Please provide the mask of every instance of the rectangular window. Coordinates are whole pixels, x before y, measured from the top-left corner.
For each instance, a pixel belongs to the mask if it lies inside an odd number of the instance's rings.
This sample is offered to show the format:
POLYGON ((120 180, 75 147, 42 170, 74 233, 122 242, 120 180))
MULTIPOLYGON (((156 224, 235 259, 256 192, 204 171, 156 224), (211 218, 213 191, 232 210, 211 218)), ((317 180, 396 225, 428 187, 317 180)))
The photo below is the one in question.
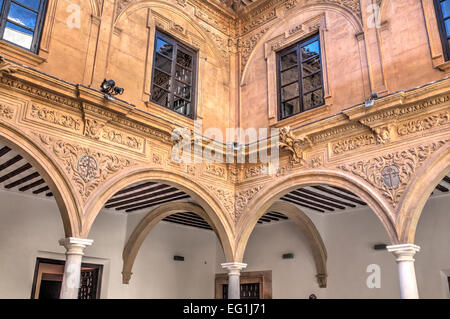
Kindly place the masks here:
POLYGON ((435 4, 436 14, 440 32, 445 60, 450 60, 450 0, 434 0, 435 4))
POLYGON ((163 33, 156 31, 155 38, 155 45, 153 62, 152 79, 151 101, 188 117, 194 118, 195 110, 195 91, 196 75, 197 53, 193 50, 178 41, 163 33))
POLYGON ((47 0, 0 0, 0 39, 36 53, 38 52, 39 43, 46 10, 47 0))
POLYGON ((281 120, 310 109, 320 106, 324 104, 324 97, 319 34, 316 35, 287 48, 277 53, 277 76, 279 119, 281 120))

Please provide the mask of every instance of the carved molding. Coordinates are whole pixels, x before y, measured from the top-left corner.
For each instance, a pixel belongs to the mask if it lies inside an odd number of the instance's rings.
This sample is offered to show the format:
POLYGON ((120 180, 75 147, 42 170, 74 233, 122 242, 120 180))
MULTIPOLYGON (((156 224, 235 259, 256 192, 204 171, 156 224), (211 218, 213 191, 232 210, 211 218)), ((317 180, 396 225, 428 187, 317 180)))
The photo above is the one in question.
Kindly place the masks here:
POLYGON ((12 119, 14 115, 14 110, 11 106, 3 104, 0 104, 0 117, 3 117, 8 119, 12 119))
POLYGON ((331 144, 331 150, 334 155, 339 155, 346 152, 355 150, 371 145, 376 144, 376 137, 372 134, 365 134, 345 139, 331 144))
POLYGON ((429 156, 435 152, 445 144, 445 140, 433 143, 413 147, 403 151, 399 151, 380 156, 369 160, 364 160, 348 164, 338 166, 338 168, 351 173, 361 178, 379 190, 380 192, 394 208, 398 205, 410 180, 417 170, 429 156), (389 174, 389 176, 383 176, 383 174, 389 174))
POLYGON ((291 154, 290 159, 292 163, 297 164, 302 164, 304 159, 304 151, 312 147, 312 143, 310 139, 306 136, 300 137, 296 137, 292 132, 290 127, 285 127, 280 130, 280 148, 289 151, 291 154))
POLYGON ((444 111, 436 114, 426 116, 419 119, 410 120, 402 123, 398 125, 397 129, 397 133, 399 136, 403 136, 432 129, 436 127, 444 125, 449 123, 449 111, 444 111))
POLYGON ((81 198, 86 201, 95 189, 96 189, 104 182, 113 175, 126 168, 135 164, 127 159, 111 154, 107 154, 82 146, 63 141, 43 134, 37 134, 39 139, 57 158, 63 165, 66 172, 71 178, 75 185, 81 198))
POLYGON ((235 220, 234 215, 234 203, 235 203, 232 191, 223 189, 224 188, 217 187, 213 185, 207 185, 208 188, 222 204, 226 210, 229 214, 233 221, 235 220))
POLYGON ((255 195, 263 188, 263 185, 259 185, 254 187, 253 187, 246 190, 237 192, 236 196, 235 197, 235 207, 234 218, 235 224, 237 224, 242 215, 246 208, 248 203, 252 200, 255 195))
POLYGON ((33 104, 31 108, 30 115, 32 118, 43 121, 48 123, 66 128, 71 130, 77 132, 81 130, 81 119, 76 118, 70 115, 59 111, 35 104, 33 104))
POLYGON ((19 68, 18 66, 5 60, 5 58, 4 57, 0 55, 0 73, 4 73, 11 74, 17 72, 17 71, 19 68))

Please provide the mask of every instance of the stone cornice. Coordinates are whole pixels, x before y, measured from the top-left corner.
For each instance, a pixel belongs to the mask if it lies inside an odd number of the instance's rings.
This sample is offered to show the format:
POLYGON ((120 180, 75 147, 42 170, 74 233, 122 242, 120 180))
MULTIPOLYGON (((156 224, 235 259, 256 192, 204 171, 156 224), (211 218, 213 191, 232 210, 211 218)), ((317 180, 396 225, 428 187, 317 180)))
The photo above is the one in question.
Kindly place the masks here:
MULTIPOLYGON (((418 88, 405 91, 400 91, 377 99, 372 107, 367 108, 362 104, 344 110, 340 113, 328 117, 321 120, 292 129, 292 134, 306 138, 310 141, 311 147, 345 137, 371 133, 379 140, 385 141, 390 130, 395 130, 395 127, 384 128, 386 125, 398 123, 403 125, 403 129, 398 128, 397 138, 403 138, 409 131, 420 132, 436 125, 447 123, 448 115, 438 111, 447 107, 450 97, 448 90, 450 86, 450 77, 418 88), (405 120, 412 120, 411 124, 406 123, 405 120), (416 128, 407 128, 412 125, 416 128), (423 118, 424 113, 427 117, 423 118)), ((102 121, 150 139, 155 139, 169 145, 173 144, 171 137, 172 132, 178 125, 170 120, 158 117, 138 109, 133 105, 119 99, 109 100, 99 91, 80 85, 75 85, 5 59, 8 63, 16 65, 18 69, 13 72, 0 72, 0 86, 6 87, 21 94, 26 95, 41 101, 80 113, 85 118, 87 114, 102 121)), ((215 143, 214 148, 223 157, 230 151, 225 144, 215 143)), ((202 149, 211 148, 210 141, 204 139, 202 149)), ((360 140, 354 143, 350 141, 348 145, 369 145, 360 140)), ((249 145, 244 145, 246 157, 251 155, 249 145)), ((234 153, 235 159, 238 154, 234 153)))

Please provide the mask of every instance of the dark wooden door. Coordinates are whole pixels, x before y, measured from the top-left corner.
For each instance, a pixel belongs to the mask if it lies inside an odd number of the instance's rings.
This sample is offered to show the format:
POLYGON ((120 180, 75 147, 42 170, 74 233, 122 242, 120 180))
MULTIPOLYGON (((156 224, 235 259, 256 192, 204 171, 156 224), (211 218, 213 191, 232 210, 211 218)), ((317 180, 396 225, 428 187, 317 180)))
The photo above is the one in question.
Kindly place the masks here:
MULTIPOLYGON (((243 299, 260 299, 260 283, 248 283, 246 284, 241 284, 240 287, 240 298, 243 299)), ((229 285, 225 284, 221 287, 223 287, 223 299, 228 299, 228 286, 229 285)))
POLYGON ((99 268, 94 268, 96 269, 82 270, 81 273, 80 284, 79 295, 78 299, 98 299, 99 297, 98 295, 99 291, 98 287, 99 279, 99 268))

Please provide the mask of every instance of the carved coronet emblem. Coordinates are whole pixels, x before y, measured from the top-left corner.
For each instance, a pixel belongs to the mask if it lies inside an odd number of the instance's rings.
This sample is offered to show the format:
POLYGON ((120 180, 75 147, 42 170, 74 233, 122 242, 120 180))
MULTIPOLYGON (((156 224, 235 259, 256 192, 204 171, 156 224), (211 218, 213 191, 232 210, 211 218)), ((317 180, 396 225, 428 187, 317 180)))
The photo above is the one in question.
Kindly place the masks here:
POLYGON ((94 179, 96 175, 98 169, 98 165, 96 160, 92 157, 87 154, 83 154, 79 159, 77 165, 77 169, 79 174, 83 179, 86 183, 94 179))

